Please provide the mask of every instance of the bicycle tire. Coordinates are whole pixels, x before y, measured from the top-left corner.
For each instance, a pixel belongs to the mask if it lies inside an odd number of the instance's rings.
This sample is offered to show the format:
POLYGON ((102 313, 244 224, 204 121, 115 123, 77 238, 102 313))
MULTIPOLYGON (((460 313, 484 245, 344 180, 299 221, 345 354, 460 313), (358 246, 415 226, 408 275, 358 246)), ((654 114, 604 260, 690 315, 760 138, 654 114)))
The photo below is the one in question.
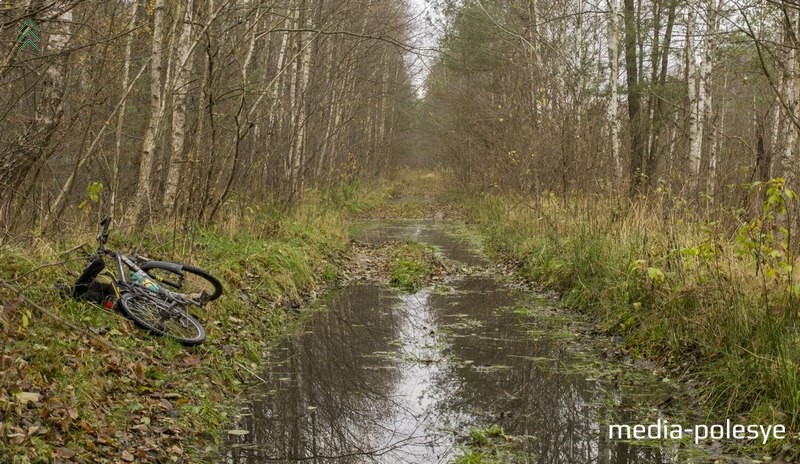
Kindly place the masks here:
POLYGON ((196 345, 204 341, 206 334, 202 324, 189 314, 184 306, 179 303, 174 303, 181 308, 171 307, 169 303, 161 298, 156 294, 147 294, 142 291, 135 290, 124 293, 118 301, 119 306, 124 314, 142 328, 149 332, 175 339, 185 345, 196 345))
POLYGON ((187 294, 197 293, 198 294, 205 294, 204 301, 211 301, 220 297, 224 291, 221 282, 215 277, 205 270, 191 266, 179 263, 164 261, 147 261, 140 264, 140 268, 156 281, 167 286, 169 290, 187 294))

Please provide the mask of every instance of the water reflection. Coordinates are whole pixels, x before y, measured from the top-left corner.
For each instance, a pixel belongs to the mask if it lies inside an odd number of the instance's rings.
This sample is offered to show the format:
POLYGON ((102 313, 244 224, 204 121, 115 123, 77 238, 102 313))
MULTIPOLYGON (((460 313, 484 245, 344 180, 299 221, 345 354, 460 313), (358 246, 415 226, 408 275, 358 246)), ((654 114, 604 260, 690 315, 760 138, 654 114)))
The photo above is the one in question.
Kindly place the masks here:
MULTIPOLYGON (((517 462, 544 463, 591 463, 612 464, 673 462, 663 450, 607 440, 601 424, 609 421, 608 399, 622 395, 563 368, 572 361, 546 336, 535 339, 529 333, 537 321, 525 312, 514 312, 515 306, 536 304, 489 277, 463 277, 452 282, 447 294, 425 290, 405 296, 376 285, 354 285, 333 294, 326 303, 327 308, 306 320, 305 331, 284 340, 273 353, 262 383, 254 389, 249 406, 237 426, 249 431, 248 435, 228 437, 225 454, 228 464, 275 462, 357 463, 450 463, 457 455, 466 432, 474 426, 501 425, 508 435, 516 436, 517 462)), ((361 235, 365 240, 414 239, 437 245, 448 257, 475 265, 483 261, 437 228, 425 224, 403 223, 365 230, 361 235)))
POLYGON ((396 299, 388 292, 376 286, 355 286, 341 291, 331 303, 331 310, 318 315, 307 326, 306 331, 285 341, 273 357, 276 364, 270 365, 265 378, 269 383, 262 397, 253 399, 251 415, 245 417, 242 425, 252 433, 243 437, 245 442, 258 445, 251 450, 231 453, 232 462, 260 462, 268 460, 291 461, 315 456, 319 458, 344 456, 351 457, 385 451, 385 446, 374 441, 384 430, 382 418, 395 400, 386 394, 399 377, 395 361, 375 354, 387 350, 395 336, 394 319, 390 313, 396 299))

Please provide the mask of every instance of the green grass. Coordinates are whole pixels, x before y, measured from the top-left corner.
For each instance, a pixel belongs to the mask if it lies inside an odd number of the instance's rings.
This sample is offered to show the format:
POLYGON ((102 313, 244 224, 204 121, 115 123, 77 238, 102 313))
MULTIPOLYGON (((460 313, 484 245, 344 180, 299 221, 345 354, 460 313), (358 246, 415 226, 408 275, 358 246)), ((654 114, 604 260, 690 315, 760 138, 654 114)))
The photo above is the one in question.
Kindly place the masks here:
POLYGON ((58 251, 94 241, 94 231, 63 232, 58 242, 39 239, 22 245, 0 247, 0 277, 23 289, 23 293, 62 320, 82 328, 78 332, 26 305, 11 292, 0 288, 0 368, 4 373, 0 382, 0 462, 49 462, 60 448, 72 449, 89 462, 120 462, 121 453, 156 453, 162 461, 201 462, 208 449, 218 443, 236 396, 243 390, 242 382, 254 380, 242 366, 253 367, 262 360, 271 336, 291 330, 297 318, 286 307, 300 304, 337 278, 337 261, 347 247, 344 223, 348 211, 322 197, 312 198, 285 214, 268 205, 231 209, 218 226, 177 231, 168 227, 152 227, 127 235, 112 229, 110 247, 123 251, 135 248, 153 258, 177 260, 205 268, 222 280, 226 294, 197 313, 209 336, 203 344, 189 349, 167 339, 150 336, 117 313, 87 303, 63 300, 52 288, 56 280, 74 281, 84 264, 83 257, 93 246, 64 255, 58 251), (24 405, 13 395, 20 392, 40 393, 40 400, 24 405), (95 341, 96 335, 107 339, 115 348, 110 350, 95 341), (157 445, 149 451, 146 436, 157 445))
POLYGON ((463 202, 476 229, 481 231, 488 249, 498 256, 514 261, 523 275, 561 293, 563 304, 590 313, 606 332, 623 336, 628 349, 634 354, 653 359, 695 377, 705 404, 720 418, 746 417, 749 423, 784 424, 796 433, 800 428, 800 320, 796 303, 787 298, 785 277, 782 281, 778 262, 761 262, 758 274, 752 254, 743 253, 728 224, 696 219, 688 211, 668 210, 660 203, 617 204, 600 198, 544 199, 523 202, 488 196, 463 202), (777 269, 772 280, 765 281, 762 272, 770 272, 771 266, 777 269))
POLYGON ((434 258, 433 251, 431 248, 417 242, 402 242, 392 249, 391 260, 389 266, 389 274, 391 284, 407 292, 413 292, 419 290, 424 284, 427 278, 431 276, 434 268, 433 264, 434 258))

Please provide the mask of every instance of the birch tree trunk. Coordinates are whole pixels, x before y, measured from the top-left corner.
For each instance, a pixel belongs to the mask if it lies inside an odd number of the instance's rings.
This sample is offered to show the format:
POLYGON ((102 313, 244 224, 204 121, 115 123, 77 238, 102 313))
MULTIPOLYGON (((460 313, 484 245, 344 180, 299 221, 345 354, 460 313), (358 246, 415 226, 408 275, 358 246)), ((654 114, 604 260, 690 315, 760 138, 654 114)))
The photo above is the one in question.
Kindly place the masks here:
POLYGON ((784 80, 785 91, 784 98, 786 105, 785 111, 791 113, 783 120, 784 136, 784 143, 781 164, 786 183, 793 187, 795 176, 797 144, 797 127, 793 120, 800 115, 800 97, 798 93, 800 89, 798 71, 798 59, 797 40, 794 35, 799 31, 798 26, 800 22, 800 12, 795 8, 790 7, 785 10, 785 41, 788 47, 786 69, 784 80))
POLYGON ((611 144, 611 153, 614 166, 614 184, 618 189, 622 183, 622 165, 620 151, 621 120, 619 116, 619 99, 618 90, 619 68, 619 58, 620 54, 619 45, 619 0, 608 0, 609 11, 607 20, 608 28, 607 32, 609 69, 609 81, 610 93, 606 116, 611 144))
MULTIPOLYGON (((528 3, 528 15, 529 21, 528 25, 529 35, 529 47, 528 66, 530 82, 529 94, 531 99, 531 105, 533 109, 532 116, 535 125, 539 115, 539 92, 535 85, 537 68, 542 63, 541 54, 539 47, 539 38, 538 9, 537 0, 530 0, 528 3)), ((617 3, 618 0, 611 0, 617 3)))
MULTIPOLYGON (((232 134, 232 149, 233 153, 229 175, 221 191, 217 196, 216 202, 209 215, 210 219, 214 217, 219 208, 227 198, 239 170, 241 151, 241 142, 251 128, 250 120, 266 93, 262 93, 252 105, 251 110, 246 110, 249 84, 249 72, 255 52, 256 38, 255 26, 259 21, 261 17, 260 7, 256 6, 256 14, 248 30, 252 30, 250 36, 246 53, 240 69, 241 83, 241 95, 239 99, 238 109, 234 119, 235 129, 232 134)), ((244 4, 249 4, 249 0, 245 0, 244 4)), ((221 175, 218 180, 222 179, 221 175)))
MULTIPOLYGON (((707 190, 712 203, 716 201, 715 197, 716 193, 718 157, 720 152, 721 139, 719 135, 724 132, 725 124, 725 112, 721 110, 718 123, 713 119, 709 128, 709 156, 708 181, 707 190)), ((728 80, 726 75, 723 87, 724 90, 723 94, 726 93, 728 86, 728 80)), ((763 145, 763 141, 760 143, 763 145)))
POLYGON ((340 103, 337 82, 333 80, 334 58, 334 47, 331 46, 326 60, 328 70, 326 74, 329 82, 331 82, 331 93, 328 106, 329 110, 326 127, 315 169, 315 177, 318 182, 324 182, 327 173, 325 169, 329 148, 332 144, 332 140, 335 131, 338 125, 339 109, 340 103))
POLYGON ((641 186, 645 144, 643 142, 640 111, 641 107, 638 70, 637 49, 637 31, 636 12, 633 0, 624 0, 625 46, 625 58, 628 104, 629 127, 631 142, 630 178, 631 193, 638 193, 641 186))
MULTIPOLYGON (((32 122, 21 136, 19 142, 0 150, 0 223, 5 223, 10 219, 12 199, 34 166, 45 161, 49 155, 49 145, 62 118, 64 111, 63 102, 65 90, 65 77, 68 58, 67 46, 72 36, 73 15, 70 2, 59 0, 54 3, 48 18, 50 22, 47 27, 49 37, 43 52, 52 57, 37 85, 41 87, 41 98, 37 104, 32 122)), ((14 52, 10 52, 9 57, 13 57, 14 52)))
POLYGON ((701 119, 702 97, 699 93, 706 91, 699 81, 700 77, 696 60, 696 42, 695 38, 696 28, 696 12, 690 4, 687 10, 686 46, 686 59, 688 106, 689 168, 689 183, 692 194, 696 194, 700 174, 702 142, 702 123, 701 119))
MULTIPOLYGON (((296 62, 296 73, 294 90, 292 93, 294 102, 296 127, 294 142, 291 146, 289 160, 289 178, 290 186, 289 197, 291 201, 297 197, 302 189, 303 181, 301 167, 304 161, 307 131, 307 94, 311 63, 311 43, 313 39, 310 32, 302 32, 298 41, 300 57, 296 62)), ((303 16, 298 18, 303 29, 314 29, 308 4, 303 2, 303 16)))
POLYGON ((164 214, 168 217, 172 215, 177 197, 177 191, 184 168, 186 157, 184 151, 187 102, 187 88, 192 68, 192 61, 190 55, 190 47, 192 39, 193 25, 193 12, 194 0, 187 0, 185 8, 182 30, 177 44, 177 54, 176 58, 179 65, 172 89, 172 148, 169 160, 163 200, 164 214))
POLYGON ((133 206, 129 214, 129 219, 135 224, 139 220, 145 205, 149 203, 151 196, 151 176, 154 162, 155 152, 162 113, 161 109, 163 100, 162 89, 162 74, 163 68, 162 61, 165 8, 165 0, 155 0, 154 11, 151 69, 150 104, 150 113, 148 125, 144 137, 139 166, 139 173, 136 193, 133 206))
POLYGON ((719 0, 707 0, 706 17, 707 26, 700 75, 700 83, 704 91, 701 100, 704 120, 708 127, 708 157, 707 190, 712 202, 716 183, 717 163, 718 150, 716 145, 718 134, 713 108, 713 80, 712 73, 718 41, 719 17, 719 0))
MULTIPOLYGON (((662 112, 662 104, 663 96, 661 95, 667 84, 667 75, 670 51, 678 1, 674 0, 667 0, 667 6, 668 10, 663 42, 660 46, 660 51, 653 53, 653 68, 652 79, 654 87, 658 89, 650 95, 650 110, 651 118, 649 122, 649 145, 647 157, 647 172, 651 174, 650 183, 651 188, 656 181, 655 174, 658 164, 658 154, 661 148, 661 136, 664 129, 664 116, 662 112), (657 67, 660 58, 660 71, 657 67)), ((673 161, 668 159, 668 163, 673 161)))

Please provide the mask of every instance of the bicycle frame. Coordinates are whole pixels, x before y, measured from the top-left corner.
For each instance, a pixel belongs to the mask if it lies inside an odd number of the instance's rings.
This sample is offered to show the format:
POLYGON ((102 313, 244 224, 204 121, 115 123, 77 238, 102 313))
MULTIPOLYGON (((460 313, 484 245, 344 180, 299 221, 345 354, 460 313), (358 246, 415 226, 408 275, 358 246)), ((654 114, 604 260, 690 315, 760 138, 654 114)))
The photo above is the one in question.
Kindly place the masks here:
MULTIPOLYGON (((113 277, 111 283, 118 307, 125 315, 145 330, 176 339, 182 343, 190 345, 201 343, 207 337, 201 323, 189 313, 188 305, 202 306, 203 300, 197 301, 181 293, 175 293, 159 286, 154 286, 129 279, 128 270, 150 277, 149 273, 136 264, 150 261, 145 258, 136 258, 105 248, 111 218, 106 215, 101 222, 101 230, 97 237, 98 247, 96 251, 90 258, 90 263, 78 280, 81 281, 96 277, 106 265, 106 256, 113 256, 117 275, 113 277)), ((164 283, 168 280, 153 279, 164 283)), ((169 265, 166 270, 171 270, 169 265)))
MULTIPOLYGON (((110 250, 106 249, 105 245, 108 239, 108 231, 111 220, 110 216, 105 216, 101 222, 102 229, 97 237, 99 244, 96 253, 99 256, 109 255, 113 256, 117 273, 117 285, 114 285, 115 296, 119 299, 120 295, 119 286, 135 289, 134 284, 130 282, 125 271, 125 266, 134 272, 139 272, 143 270, 133 261, 130 256, 110 250)), ((163 295, 176 302, 182 304, 189 304, 202 307, 204 302, 192 299, 183 294, 171 291, 161 288, 158 293, 163 295)), ((142 256, 141 259, 147 259, 142 256)))

